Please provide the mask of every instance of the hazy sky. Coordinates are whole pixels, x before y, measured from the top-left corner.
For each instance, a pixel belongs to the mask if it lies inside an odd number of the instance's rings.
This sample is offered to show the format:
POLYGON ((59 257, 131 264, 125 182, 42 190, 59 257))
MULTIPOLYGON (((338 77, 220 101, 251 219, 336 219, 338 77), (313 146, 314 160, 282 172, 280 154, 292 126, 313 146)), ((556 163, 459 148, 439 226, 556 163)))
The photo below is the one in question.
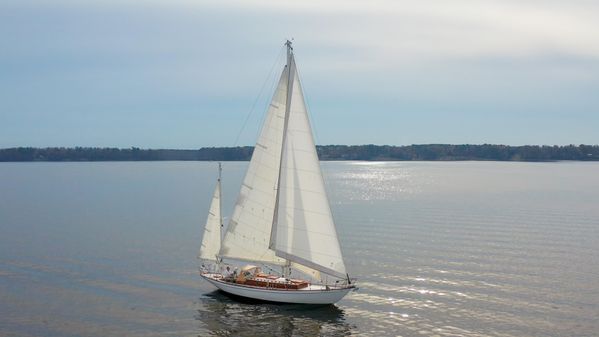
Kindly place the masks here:
POLYGON ((398 0, 204 1, 50 1, 4 0, 0 2, 0 147, 27 146, 100 146, 168 148, 195 148, 207 146, 233 146, 248 114, 248 123, 236 144, 253 145, 275 79, 284 60, 279 57, 285 39, 293 37, 298 65, 319 144, 419 144, 424 143, 599 144, 599 1, 573 0, 429 0, 407 1, 398 0))

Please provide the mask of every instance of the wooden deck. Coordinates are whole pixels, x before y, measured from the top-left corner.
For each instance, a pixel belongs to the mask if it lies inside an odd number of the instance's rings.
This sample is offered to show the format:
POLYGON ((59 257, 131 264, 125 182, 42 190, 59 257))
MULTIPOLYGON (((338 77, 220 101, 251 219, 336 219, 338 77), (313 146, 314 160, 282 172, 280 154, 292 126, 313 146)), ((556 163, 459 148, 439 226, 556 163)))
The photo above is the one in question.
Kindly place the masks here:
POLYGON ((225 281, 233 283, 259 287, 281 289, 289 289, 296 290, 306 288, 311 284, 308 281, 295 279, 288 279, 273 275, 263 274, 259 274, 251 278, 248 278, 244 280, 225 279, 225 281))

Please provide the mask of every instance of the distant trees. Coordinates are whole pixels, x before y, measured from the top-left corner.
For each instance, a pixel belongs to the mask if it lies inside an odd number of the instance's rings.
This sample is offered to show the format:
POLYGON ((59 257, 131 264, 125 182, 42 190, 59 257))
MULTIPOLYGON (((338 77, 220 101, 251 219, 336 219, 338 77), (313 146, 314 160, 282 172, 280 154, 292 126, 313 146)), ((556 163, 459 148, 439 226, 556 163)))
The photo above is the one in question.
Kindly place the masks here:
MULTIPOLYGON (((539 146, 533 145, 517 146, 495 145, 488 144, 478 145, 465 145, 434 144, 402 146, 370 145, 335 145, 317 146, 318 154, 321 160, 364 160, 368 161, 381 160, 396 161, 421 160, 428 161, 445 160, 539 161, 574 160, 595 161, 599 160, 599 145, 539 146)), ((161 160, 206 161, 239 161, 250 160, 254 147, 246 146, 244 147, 213 147, 194 150, 160 149, 142 149, 134 147, 126 149, 110 148, 77 147, 73 148, 57 147, 42 148, 24 147, 0 149, 0 162, 15 161, 157 161, 161 160)))
POLYGON ((350 146, 338 145, 318 146, 319 157, 323 160, 451 160, 485 160, 508 161, 540 161, 563 160, 599 160, 599 146, 594 145, 542 146, 513 146, 485 144, 481 145, 470 145, 429 144, 425 145, 395 146, 380 146, 370 145, 350 146))

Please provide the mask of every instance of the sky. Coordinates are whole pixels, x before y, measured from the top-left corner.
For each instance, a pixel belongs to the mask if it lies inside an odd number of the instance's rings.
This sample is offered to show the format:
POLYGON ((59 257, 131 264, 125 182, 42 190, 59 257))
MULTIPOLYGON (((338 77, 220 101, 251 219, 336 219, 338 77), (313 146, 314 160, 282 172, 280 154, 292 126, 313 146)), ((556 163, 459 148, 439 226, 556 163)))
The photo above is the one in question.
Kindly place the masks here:
POLYGON ((217 1, 187 0, 55 1, 4 0, 0 2, 0 148, 23 146, 75 146, 171 148, 254 145, 274 84, 284 64, 283 43, 293 37, 296 58, 318 144, 378 144, 401 145, 440 143, 459 144, 558 145, 599 143, 599 0, 557 0, 329 0, 275 1, 261 0, 217 1))

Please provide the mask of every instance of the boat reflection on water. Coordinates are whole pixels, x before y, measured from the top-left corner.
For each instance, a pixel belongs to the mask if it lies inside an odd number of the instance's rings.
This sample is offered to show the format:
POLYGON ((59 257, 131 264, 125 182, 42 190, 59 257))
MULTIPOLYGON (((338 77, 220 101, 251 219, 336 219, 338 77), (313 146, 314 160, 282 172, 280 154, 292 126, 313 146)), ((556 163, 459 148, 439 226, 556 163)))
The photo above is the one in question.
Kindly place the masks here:
POLYGON ((346 322, 343 310, 334 305, 316 305, 268 303, 234 296, 218 290, 206 294, 198 299, 200 308, 195 318, 202 323, 202 330, 212 335, 219 336, 287 336, 297 335, 308 336, 350 336, 355 327, 346 322))

